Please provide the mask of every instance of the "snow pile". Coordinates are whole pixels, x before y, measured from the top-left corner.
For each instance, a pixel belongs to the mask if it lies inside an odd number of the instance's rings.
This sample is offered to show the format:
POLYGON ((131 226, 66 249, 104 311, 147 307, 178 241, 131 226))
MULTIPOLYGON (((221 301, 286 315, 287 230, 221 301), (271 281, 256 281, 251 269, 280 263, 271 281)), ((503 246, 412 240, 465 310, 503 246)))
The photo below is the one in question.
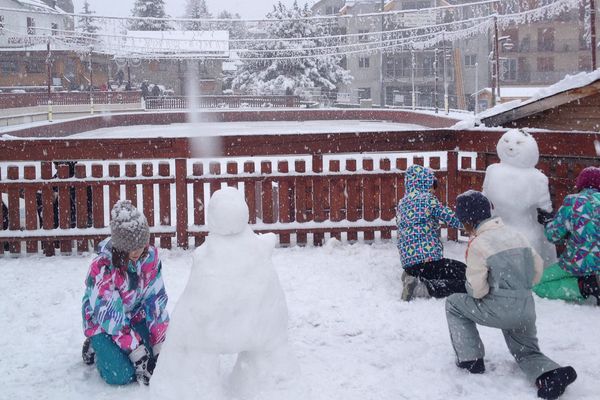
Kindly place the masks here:
MULTIPOLYGON (((395 243, 384 243, 274 249, 273 260, 287 298, 290 318, 289 328, 290 342, 300 362, 304 379, 312 389, 314 400, 416 400, 449 399, 477 400, 536 399, 534 384, 527 381, 508 352, 501 332, 485 328, 479 329, 486 348, 486 374, 473 376, 454 367, 454 357, 448 334, 443 300, 429 299, 405 303, 400 301, 401 285, 401 269, 395 243)), ((80 355, 83 338, 81 323, 81 300, 87 268, 91 260, 89 256, 1 258, 0 303, 0 372, 3 398, 25 400, 69 400, 148 399, 147 389, 137 384, 111 388, 102 381, 94 366, 84 366, 80 355)), ((600 380, 600 348, 589 333, 600 331, 600 320, 597 308, 536 298, 538 336, 542 351, 560 363, 572 364, 579 377, 560 400, 594 400, 598 398, 597 384, 600 380)), ((161 250, 165 283, 170 297, 169 312, 179 301, 190 272, 193 251, 161 250)), ((446 256, 464 261, 465 244, 446 243, 446 256)), ((226 360, 222 363, 223 375, 230 371, 235 359, 226 360)))
MULTIPOLYGON (((287 331, 288 316, 286 300, 270 257, 277 241, 275 234, 255 235, 248 225, 248 209, 242 193, 230 186, 213 193, 208 206, 208 224, 210 232, 206 242, 195 251, 192 271, 187 285, 173 312, 167 337, 150 388, 154 398, 162 400, 177 399, 208 398, 214 400, 224 398, 227 391, 242 398, 251 398, 260 394, 260 398, 292 398, 293 386, 288 390, 285 386, 299 377, 298 366, 288 344, 287 331), (237 361, 226 383, 221 382, 219 375, 221 354, 238 354, 237 361)), ((298 395, 299 399, 305 399, 307 395, 298 395)))

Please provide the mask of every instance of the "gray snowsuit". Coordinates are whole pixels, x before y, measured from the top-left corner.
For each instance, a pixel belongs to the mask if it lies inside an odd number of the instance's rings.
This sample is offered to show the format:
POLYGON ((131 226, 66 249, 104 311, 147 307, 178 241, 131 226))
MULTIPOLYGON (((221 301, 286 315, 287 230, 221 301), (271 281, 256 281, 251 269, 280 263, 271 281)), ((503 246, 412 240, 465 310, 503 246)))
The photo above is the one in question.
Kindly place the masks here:
POLYGON ((534 301, 531 292, 531 285, 539 281, 543 268, 543 262, 524 236, 505 226, 500 218, 492 218, 482 222, 477 228, 467 248, 466 262, 467 294, 454 294, 446 299, 446 313, 452 343, 459 362, 476 360, 484 357, 484 347, 475 324, 501 329, 509 350, 529 380, 535 381, 541 374, 561 367, 540 352, 536 335, 536 317, 534 301))

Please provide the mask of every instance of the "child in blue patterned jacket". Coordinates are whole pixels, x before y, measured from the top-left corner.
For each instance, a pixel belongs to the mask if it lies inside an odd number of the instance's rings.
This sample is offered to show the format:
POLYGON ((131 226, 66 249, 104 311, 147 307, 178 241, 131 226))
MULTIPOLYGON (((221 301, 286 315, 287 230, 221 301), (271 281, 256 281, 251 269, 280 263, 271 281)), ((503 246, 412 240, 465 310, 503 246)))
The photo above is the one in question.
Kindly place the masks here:
POLYGON ((437 298, 445 297, 453 293, 465 293, 465 275, 466 265, 459 261, 443 258, 443 246, 441 242, 439 221, 445 222, 449 227, 462 228, 461 224, 452 210, 440 203, 433 193, 437 185, 436 179, 433 172, 428 168, 418 165, 413 165, 407 169, 405 176, 405 194, 397 206, 396 220, 398 228, 398 245, 402 266, 404 270, 402 299, 409 302, 412 298, 414 290, 419 280, 423 281, 430 295, 437 298))

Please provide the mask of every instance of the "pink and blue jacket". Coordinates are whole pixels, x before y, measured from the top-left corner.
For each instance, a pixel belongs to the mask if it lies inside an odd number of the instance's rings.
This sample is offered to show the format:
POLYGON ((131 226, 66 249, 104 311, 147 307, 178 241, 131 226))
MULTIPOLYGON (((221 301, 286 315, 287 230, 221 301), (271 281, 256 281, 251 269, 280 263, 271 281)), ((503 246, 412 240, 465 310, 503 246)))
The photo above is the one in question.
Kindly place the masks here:
POLYGON ((131 328, 144 320, 150 333, 150 341, 148 345, 153 347, 164 341, 166 332, 169 322, 169 317, 166 307, 168 299, 161 274, 161 263, 158 257, 158 250, 151 245, 148 250, 148 255, 135 262, 129 261, 126 269, 113 266, 112 261, 111 243, 109 238, 100 244, 99 254, 92 262, 85 282, 86 288, 83 300, 82 310, 84 334, 88 337, 103 333, 110 335, 117 345, 126 352, 130 352, 139 346, 142 341, 141 336, 131 328))

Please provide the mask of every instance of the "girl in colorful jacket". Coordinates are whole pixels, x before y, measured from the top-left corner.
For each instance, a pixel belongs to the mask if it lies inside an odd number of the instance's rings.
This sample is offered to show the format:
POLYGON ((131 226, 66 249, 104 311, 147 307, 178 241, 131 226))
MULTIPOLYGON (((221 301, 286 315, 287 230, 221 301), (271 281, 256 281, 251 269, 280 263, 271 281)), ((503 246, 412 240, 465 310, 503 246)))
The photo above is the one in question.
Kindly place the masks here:
POLYGON ((402 279, 404 284, 402 299, 408 301, 412 299, 413 292, 419 279, 424 282, 430 295, 438 298, 445 297, 453 293, 465 293, 465 264, 459 261, 443 258, 443 248, 440 236, 440 228, 439 221, 445 222, 449 227, 462 228, 461 224, 452 210, 440 203, 433 193, 437 185, 434 173, 428 168, 418 165, 413 165, 407 169, 405 176, 405 194, 397 206, 396 221, 398 228, 398 246, 402 265, 404 272, 402 279))
POLYGON ((82 355, 85 363, 90 365, 95 362, 101 377, 109 384, 121 385, 136 381, 147 385, 152 374, 169 322, 169 316, 166 309, 168 299, 161 274, 161 265, 156 248, 149 245, 150 232, 146 219, 128 200, 117 202, 111 212, 111 238, 105 239, 99 246, 99 254, 92 262, 85 282, 86 288, 83 300, 82 313, 85 338, 82 355))
POLYGON ((534 288, 534 292, 542 297, 567 300, 583 301, 590 296, 595 297, 598 305, 600 305, 600 167, 587 167, 581 171, 576 180, 576 186, 578 193, 566 196, 555 217, 551 214, 538 210, 539 216, 538 221, 545 225, 545 234, 549 241, 556 243, 564 242, 566 246, 557 263, 547 268, 544 272, 541 282, 534 288))

